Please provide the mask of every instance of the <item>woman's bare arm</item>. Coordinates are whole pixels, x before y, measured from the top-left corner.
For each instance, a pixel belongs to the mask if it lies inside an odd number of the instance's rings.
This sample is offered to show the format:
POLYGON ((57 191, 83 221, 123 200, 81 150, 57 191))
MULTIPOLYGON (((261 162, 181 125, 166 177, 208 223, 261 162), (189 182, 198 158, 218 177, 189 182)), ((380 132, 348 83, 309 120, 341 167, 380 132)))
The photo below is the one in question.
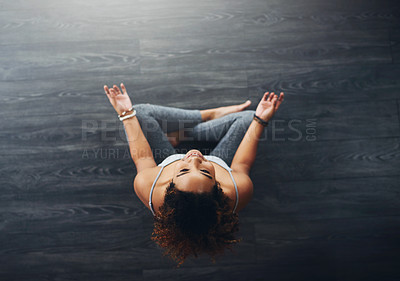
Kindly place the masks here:
POLYGON ((233 171, 243 173, 249 175, 252 166, 255 160, 256 156, 259 139, 264 129, 264 127, 259 123, 253 120, 250 125, 236 152, 232 161, 231 167, 233 171))
MULTIPOLYGON (((131 156, 135 164, 137 172, 138 173, 148 168, 155 167, 156 165, 150 146, 146 138, 143 133, 138 120, 135 115, 134 117, 124 120, 123 122, 128 139, 130 151, 131 156)), ((132 103, 130 99, 126 90, 125 86, 121 83, 122 93, 116 85, 109 89, 106 85, 104 88, 106 94, 117 113, 120 114, 125 111, 129 110, 132 106, 132 103)))
POLYGON ((138 120, 135 115, 135 117, 123 121, 123 122, 128 139, 129 143, 130 153, 133 160, 135 164, 137 172, 138 173, 148 168, 151 168, 157 166, 154 160, 153 154, 149 144, 146 138, 143 133, 138 120))
MULTIPOLYGON (((231 167, 233 171, 240 173, 244 173, 248 176, 256 157, 259 140, 264 129, 263 125, 254 120, 253 120, 248 129, 243 139, 238 148, 232 161, 231 167)), ((257 107, 256 111, 256 115, 265 121, 269 121, 279 107, 284 97, 283 93, 280 94, 279 99, 277 97, 274 93, 271 93, 268 98, 268 92, 264 94, 264 95, 257 107)))

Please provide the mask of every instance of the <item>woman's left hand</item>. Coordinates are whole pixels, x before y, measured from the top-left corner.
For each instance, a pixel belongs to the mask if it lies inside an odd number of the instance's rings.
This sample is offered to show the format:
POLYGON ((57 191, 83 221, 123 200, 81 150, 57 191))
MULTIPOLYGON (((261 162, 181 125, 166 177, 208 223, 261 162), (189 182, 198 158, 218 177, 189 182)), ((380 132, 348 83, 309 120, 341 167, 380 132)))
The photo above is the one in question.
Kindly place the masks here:
POLYGON ((109 89, 105 84, 104 89, 106 94, 110 102, 116 111, 119 115, 123 112, 128 110, 132 107, 132 103, 129 97, 125 87, 123 83, 121 83, 121 87, 122 91, 121 93, 120 89, 115 85, 112 86, 114 87, 109 89))
POLYGON ((262 119, 263 120, 267 122, 270 120, 277 110, 282 102, 284 97, 284 93, 282 92, 281 92, 279 97, 272 92, 268 97, 269 92, 266 92, 256 108, 256 115, 262 119))

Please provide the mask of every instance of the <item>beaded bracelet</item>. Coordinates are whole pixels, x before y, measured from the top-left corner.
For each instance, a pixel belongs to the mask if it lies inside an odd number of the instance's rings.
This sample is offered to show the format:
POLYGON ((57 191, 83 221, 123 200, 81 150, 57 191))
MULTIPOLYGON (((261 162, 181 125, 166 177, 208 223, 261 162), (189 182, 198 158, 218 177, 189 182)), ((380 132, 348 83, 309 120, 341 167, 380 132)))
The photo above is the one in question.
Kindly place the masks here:
POLYGON ((134 110, 134 109, 133 105, 129 110, 123 112, 119 115, 118 116, 119 118, 124 117, 125 114, 129 112, 134 110))
POLYGON ((268 125, 268 122, 263 120, 255 114, 254 115, 253 119, 265 127, 268 125))
POLYGON ((133 109, 133 113, 132 114, 121 117, 119 117, 119 120, 121 121, 134 117, 136 115, 136 111, 137 110, 133 109))

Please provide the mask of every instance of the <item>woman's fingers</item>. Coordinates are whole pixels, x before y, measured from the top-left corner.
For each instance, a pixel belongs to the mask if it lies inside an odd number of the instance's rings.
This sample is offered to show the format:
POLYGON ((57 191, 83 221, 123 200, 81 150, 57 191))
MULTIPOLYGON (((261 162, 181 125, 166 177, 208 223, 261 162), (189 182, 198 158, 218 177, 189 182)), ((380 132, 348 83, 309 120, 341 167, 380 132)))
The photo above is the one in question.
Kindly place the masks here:
POLYGON ((112 87, 110 90, 106 84, 104 87, 104 88, 106 95, 110 98, 112 98, 116 96, 117 95, 112 87))
POLYGON ((127 92, 125 87, 122 82, 121 85, 121 86, 123 93, 122 93, 118 87, 119 86, 113 85, 113 87, 109 89, 107 85, 104 85, 104 90, 106 94, 110 97, 115 97, 120 94, 127 94, 127 92))
POLYGON ((117 95, 114 89, 112 88, 110 88, 109 91, 111 97, 115 97, 117 95))
POLYGON ((278 100, 277 101, 275 108, 277 110, 284 99, 284 94, 285 93, 281 92, 278 100))
POLYGON ((113 85, 113 88, 118 96, 119 94, 123 95, 122 94, 119 88, 117 87, 119 86, 113 85))
POLYGON ((263 97, 262 100, 265 101, 270 101, 274 93, 272 92, 270 92, 272 93, 266 92, 263 97))
POLYGON ((111 94, 107 85, 104 85, 104 88, 106 95, 110 96, 111 94))
POLYGON ((274 94, 272 100, 271 98, 271 102, 274 108, 275 108, 275 107, 277 100, 277 95, 274 94))
POLYGON ((123 92, 123 94, 126 94, 127 96, 127 91, 123 83, 121 83, 121 88, 123 92))
POLYGON ((272 92, 269 97, 268 100, 268 101, 272 101, 272 99, 273 99, 275 95, 274 92, 272 92))

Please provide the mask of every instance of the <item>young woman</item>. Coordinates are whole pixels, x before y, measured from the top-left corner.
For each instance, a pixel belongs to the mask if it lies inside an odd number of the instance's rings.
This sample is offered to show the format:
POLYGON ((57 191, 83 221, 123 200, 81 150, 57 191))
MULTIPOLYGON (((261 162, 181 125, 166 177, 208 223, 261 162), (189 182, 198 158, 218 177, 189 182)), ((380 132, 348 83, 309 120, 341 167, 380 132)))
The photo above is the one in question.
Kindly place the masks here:
POLYGON ((105 93, 123 123, 132 156, 137 172, 134 182, 135 193, 154 216, 154 229, 152 240, 165 249, 164 255, 169 254, 180 266, 188 256, 203 253, 209 254, 215 263, 215 256, 223 253, 225 248, 231 249, 232 245, 240 241, 233 236, 238 230, 238 212, 245 207, 252 198, 253 186, 249 173, 256 156, 258 141, 267 123, 278 109, 284 98, 283 92, 279 97, 273 93, 265 93, 255 111, 245 110, 250 104, 250 100, 242 104, 203 110, 190 110, 147 104, 137 104, 133 106, 125 87, 121 82, 121 90, 115 85, 111 88, 104 86, 105 93), (219 142, 209 155, 203 155, 199 150, 193 149, 184 154, 177 154, 174 148, 184 136, 184 140, 211 141, 219 142), (162 159, 161 163, 157 165, 156 159, 162 159))

